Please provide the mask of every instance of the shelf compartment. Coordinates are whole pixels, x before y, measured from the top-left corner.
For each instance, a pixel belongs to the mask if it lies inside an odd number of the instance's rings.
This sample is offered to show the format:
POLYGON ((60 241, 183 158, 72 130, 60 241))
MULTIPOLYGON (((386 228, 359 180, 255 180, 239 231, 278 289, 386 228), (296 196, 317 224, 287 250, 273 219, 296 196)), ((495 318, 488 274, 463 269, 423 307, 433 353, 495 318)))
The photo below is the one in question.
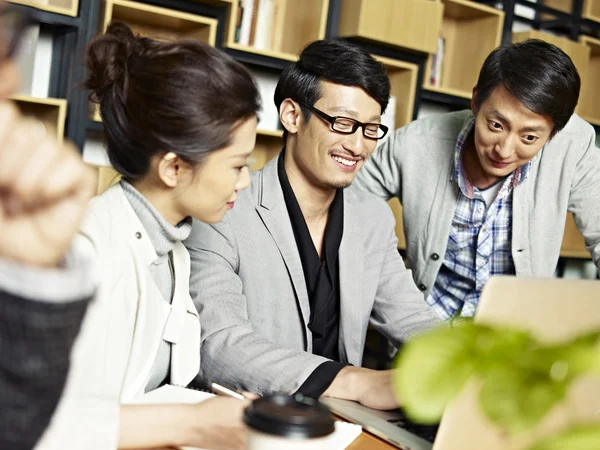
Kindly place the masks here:
POLYGON ((590 253, 586 250, 584 237, 580 234, 577 228, 572 214, 568 213, 566 220, 564 233, 560 253, 560 257, 587 259, 591 259, 590 253))
POLYGON ((312 41, 323 39, 325 35, 329 5, 329 0, 305 0, 301 2, 294 0, 278 0, 278 12, 274 19, 276 28, 272 36, 271 45, 266 49, 260 49, 250 45, 235 43, 235 25, 237 21, 239 4, 236 0, 231 4, 226 33, 227 37, 226 47, 237 50, 289 61, 296 61, 303 48, 312 41))
MULTIPOLYGON (((600 0, 583 0, 582 17, 595 21, 600 22, 600 0)), ((563 12, 572 14, 573 0, 544 0, 544 5, 563 12)), ((542 20, 546 20, 553 17, 552 15, 542 14, 542 20)))
POLYGON ((360 40, 372 41, 402 48, 428 53, 435 53, 437 46, 437 40, 442 21, 444 6, 441 2, 426 0, 377 0, 343 0, 339 28, 340 36, 359 38, 360 40))
POLYGON ((583 17, 600 23, 600 0, 584 0, 583 13, 582 12, 583 17))
POLYGON ((444 51, 441 74, 441 81, 439 85, 433 86, 430 81, 433 59, 433 55, 429 56, 426 66, 423 88, 465 98, 471 98, 473 88, 476 84, 480 70, 489 53, 501 44, 501 38, 505 12, 467 0, 444 0, 444 14, 440 36, 444 38, 444 51))
MULTIPOLYGON (((411 122, 413 118, 416 91, 418 76, 418 66, 414 64, 374 55, 377 60, 384 64, 387 70, 391 86, 391 95, 395 97, 396 101, 394 128, 399 128, 411 122)), ((388 132, 393 132, 393 129, 388 132)))
POLYGON ((11 97, 23 115, 34 117, 42 122, 45 126, 48 132, 62 142, 64 137, 64 131, 67 108, 67 100, 63 99, 49 98, 41 98, 22 95, 16 95, 11 97))
POLYGON ((280 153, 284 145, 282 137, 283 135, 283 131, 272 131, 258 130, 257 133, 256 144, 254 149, 249 158, 249 168, 253 171, 259 170, 265 166, 269 161, 280 153))
POLYGON ((197 39, 207 43, 213 47, 216 43, 217 19, 200 16, 183 12, 127 0, 107 0, 105 6, 103 32, 112 20, 119 20, 129 25, 135 34, 159 40, 197 39))
POLYGON ((77 17, 79 8, 79 0, 9 0, 9 3, 12 3, 27 6, 40 10, 73 17, 77 17))
POLYGON ((595 125, 600 125, 600 102, 597 101, 600 99, 600 40, 586 36, 580 36, 580 42, 590 48, 590 57, 587 72, 583 78, 584 82, 582 86, 579 102, 578 112, 582 118, 595 125))

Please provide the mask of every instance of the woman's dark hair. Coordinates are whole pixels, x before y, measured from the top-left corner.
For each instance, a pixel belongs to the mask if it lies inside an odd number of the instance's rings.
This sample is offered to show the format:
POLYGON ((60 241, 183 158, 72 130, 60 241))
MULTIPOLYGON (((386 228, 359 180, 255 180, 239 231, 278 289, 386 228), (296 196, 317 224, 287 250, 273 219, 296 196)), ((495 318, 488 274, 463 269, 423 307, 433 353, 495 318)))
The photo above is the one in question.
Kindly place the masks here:
POLYGON ((580 90, 580 78, 576 68, 568 55, 557 47, 542 40, 531 39, 522 42, 500 47, 494 50, 486 59, 479 74, 475 103, 476 113, 496 87, 502 85, 513 96, 528 109, 537 114, 548 116, 553 121, 554 127, 552 136, 565 127, 573 113, 578 101, 580 90))
POLYGON ((97 37, 88 44, 86 62, 89 73, 85 86, 91 90, 90 100, 99 103, 105 131, 109 159, 115 169, 128 179, 137 179, 147 174, 152 156, 164 152, 173 152, 190 165, 198 165, 208 152, 226 147, 230 143, 231 131, 241 121, 256 115, 260 108, 260 95, 253 79, 245 68, 221 51, 199 41, 160 42, 152 39, 135 36, 127 25, 117 22, 110 24, 105 34, 97 37))
POLYGON ((320 81, 323 80, 342 85, 362 88, 366 93, 381 105, 381 115, 386 111, 390 96, 390 83, 385 67, 371 56, 368 52, 354 44, 342 40, 328 39, 313 42, 304 48, 298 61, 286 67, 280 78, 275 91, 274 100, 278 110, 285 99, 289 98, 299 102, 304 116, 307 122, 311 116, 311 111, 301 104, 312 106, 322 97, 320 81))

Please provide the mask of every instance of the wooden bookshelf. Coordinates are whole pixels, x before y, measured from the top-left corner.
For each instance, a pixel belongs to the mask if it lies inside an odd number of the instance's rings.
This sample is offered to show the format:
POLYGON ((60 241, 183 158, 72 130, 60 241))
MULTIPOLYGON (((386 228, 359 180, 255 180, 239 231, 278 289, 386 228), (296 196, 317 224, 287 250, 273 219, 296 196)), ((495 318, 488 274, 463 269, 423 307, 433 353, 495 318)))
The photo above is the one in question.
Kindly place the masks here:
MULTIPOLYGON (((373 55, 386 66, 390 80, 391 88, 391 95, 396 96, 395 128, 399 128, 411 122, 413 118, 414 103, 418 76, 418 65, 373 55)), ((398 248, 405 249, 406 245, 403 223, 402 208, 398 199, 394 198, 388 202, 396 220, 395 232, 398 239, 398 248)), ((392 128, 388 133, 394 133, 392 128)))
POLYGON ((104 21, 102 31, 106 29, 109 23, 114 20, 122 21, 129 25, 135 34, 159 40, 198 39, 213 46, 216 44, 217 19, 199 16, 183 12, 127 0, 105 0, 104 21))
POLYGON ((403 212, 402 207, 398 198, 394 198, 388 201, 388 203, 392 211, 395 218, 396 223, 395 228, 395 233, 398 240, 398 248, 403 250, 406 249, 406 240, 404 232, 403 219, 403 212))
MULTIPOLYGON (((127 0, 106 0, 104 7, 104 19, 101 32, 105 31, 111 21, 118 20, 128 24, 135 34, 159 40, 197 39, 207 43, 212 46, 216 46, 216 35, 218 20, 214 19, 127 0)), ((93 120, 98 122, 102 121, 98 104, 90 102, 89 111, 89 117, 93 120)), ((214 3, 230 3, 224 0, 214 0, 214 3)), ((212 2, 210 0, 206 0, 206 4, 212 2)))
POLYGON ((339 28, 339 35, 361 39, 428 53, 435 53, 437 46, 437 40, 442 21, 444 5, 438 1, 422 0, 343 0, 339 28))
POLYGON ((274 0, 277 4, 277 10, 273 19, 274 24, 271 45, 265 49, 260 49, 250 45, 243 45, 235 41, 237 19, 239 14, 239 6, 237 1, 230 2, 229 16, 226 28, 226 46, 233 49, 291 61, 296 61, 303 48, 310 42, 324 38, 326 29, 329 4, 329 0, 274 0))
POLYGON ((54 13, 74 17, 78 17, 79 4, 79 0, 9 0, 9 3, 19 4, 54 13))
MULTIPOLYGON (((411 122, 413 118, 413 114, 418 76, 418 65, 373 55, 387 68, 391 86, 391 95, 396 97, 395 128, 401 127, 411 122)), ((391 129, 388 133, 394 132, 391 129)))
POLYGON ((278 131, 258 130, 257 132, 256 145, 249 159, 249 168, 253 171, 259 170, 265 165, 282 150, 284 143, 282 138, 283 134, 283 131, 278 131))
POLYGON ((444 12, 440 35, 445 40, 440 85, 432 86, 430 80, 433 58, 432 54, 428 59, 425 72, 424 88, 465 98, 471 98, 473 88, 476 84, 480 69, 490 52, 501 44, 501 40, 504 17, 504 12, 497 9, 467 0, 444 0, 444 12))
POLYGON ((600 0, 584 0, 584 5, 582 15, 585 18, 598 22, 600 22, 600 0))
MULTIPOLYGON (((580 75, 582 88, 580 98, 580 102, 574 111, 579 114, 582 110, 581 98, 585 97, 584 92, 584 88, 588 82, 587 78, 590 59, 590 47, 585 44, 573 41, 566 38, 535 30, 524 31, 526 32, 513 33, 512 42, 520 42, 529 39, 540 39, 556 46, 562 50, 570 57, 577 69, 580 75)), ((597 83, 596 79, 594 82, 597 83)))
MULTIPOLYGON (((582 17, 599 22, 600 22, 600 0, 584 0, 583 2, 582 17)), ((544 5, 558 10, 564 12, 568 13, 572 12, 573 4, 573 0, 544 0, 544 5)), ((552 14, 542 14, 541 17, 544 20, 555 18, 552 14)))
POLYGON ((49 98, 40 98, 22 95, 16 95, 11 97, 23 115, 34 117, 39 120, 45 125, 47 132, 54 136, 62 142, 64 135, 64 131, 67 108, 67 100, 63 99, 49 98))
POLYGON ((590 259, 591 257, 585 246, 585 241, 583 237, 579 232, 577 228, 572 214, 568 213, 566 220, 564 233, 561 247, 560 256, 564 257, 586 259, 590 259))
POLYGON ((584 82, 582 86, 578 109, 579 115, 587 121, 595 125, 600 125, 600 40, 586 36, 580 36, 580 42, 590 48, 590 56, 587 73, 584 78, 584 82))
POLYGON ((96 194, 99 195, 103 193, 107 189, 121 180, 121 176, 113 167, 109 166, 92 166, 96 169, 97 177, 97 190, 96 194))

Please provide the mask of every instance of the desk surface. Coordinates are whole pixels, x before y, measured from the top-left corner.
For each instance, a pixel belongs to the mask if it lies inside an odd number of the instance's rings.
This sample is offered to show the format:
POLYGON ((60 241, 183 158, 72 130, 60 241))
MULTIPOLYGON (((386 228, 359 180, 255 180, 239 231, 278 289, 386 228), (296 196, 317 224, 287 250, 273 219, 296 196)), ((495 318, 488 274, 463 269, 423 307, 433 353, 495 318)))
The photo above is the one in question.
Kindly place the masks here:
POLYGON ((359 437, 346 449, 349 450, 388 450, 397 449, 396 447, 374 436, 367 432, 363 431, 359 437))

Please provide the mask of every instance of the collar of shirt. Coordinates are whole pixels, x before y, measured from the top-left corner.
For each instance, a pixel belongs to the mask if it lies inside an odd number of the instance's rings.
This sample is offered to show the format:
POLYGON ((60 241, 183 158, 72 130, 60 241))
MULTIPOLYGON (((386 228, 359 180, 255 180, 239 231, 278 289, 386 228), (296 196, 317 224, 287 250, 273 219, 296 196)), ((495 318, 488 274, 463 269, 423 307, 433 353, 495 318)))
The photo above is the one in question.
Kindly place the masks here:
MULTIPOLYGON (((455 148, 454 159, 454 169, 452 173, 451 180, 456 181, 461 191, 467 198, 472 199, 476 197, 476 188, 471 181, 466 173, 462 162, 467 140, 473 131, 474 133, 475 118, 471 118, 465 124, 458 135, 455 148)), ((523 182, 529 175, 531 168, 531 161, 528 162, 511 173, 504 182, 498 194, 498 198, 503 198, 512 191, 515 186, 523 182)))

